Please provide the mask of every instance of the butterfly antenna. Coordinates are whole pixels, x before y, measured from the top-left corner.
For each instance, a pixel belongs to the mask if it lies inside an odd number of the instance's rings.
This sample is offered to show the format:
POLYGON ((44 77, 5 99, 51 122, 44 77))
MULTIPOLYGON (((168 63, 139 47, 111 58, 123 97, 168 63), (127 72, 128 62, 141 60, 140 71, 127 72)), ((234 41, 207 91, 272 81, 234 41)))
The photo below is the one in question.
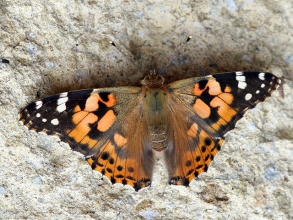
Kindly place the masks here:
POLYGON ((143 73, 142 71, 137 64, 137 63, 134 62, 133 59, 130 58, 118 47, 116 45, 113 41, 109 41, 109 43, 117 49, 128 61, 142 73, 143 73))
POLYGON ((181 47, 181 48, 178 49, 177 52, 175 52, 166 66, 162 69, 162 73, 164 73, 169 65, 170 65, 176 56, 178 56, 178 55, 185 46, 187 43, 188 42, 189 42, 192 37, 193 36, 188 36, 187 40, 185 42, 181 47))

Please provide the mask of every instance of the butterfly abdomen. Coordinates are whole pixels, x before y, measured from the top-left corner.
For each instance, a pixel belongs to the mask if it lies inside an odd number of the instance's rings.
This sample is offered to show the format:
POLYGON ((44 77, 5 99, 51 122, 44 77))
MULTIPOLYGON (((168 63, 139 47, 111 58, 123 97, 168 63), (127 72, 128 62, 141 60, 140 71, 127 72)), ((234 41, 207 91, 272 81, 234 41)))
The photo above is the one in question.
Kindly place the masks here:
POLYGON ((146 125, 146 128, 149 140, 153 149, 157 151, 161 151, 165 149, 167 145, 168 137, 168 111, 167 104, 165 87, 163 85, 158 88, 153 88, 145 87, 143 94, 144 94, 143 107, 146 125))

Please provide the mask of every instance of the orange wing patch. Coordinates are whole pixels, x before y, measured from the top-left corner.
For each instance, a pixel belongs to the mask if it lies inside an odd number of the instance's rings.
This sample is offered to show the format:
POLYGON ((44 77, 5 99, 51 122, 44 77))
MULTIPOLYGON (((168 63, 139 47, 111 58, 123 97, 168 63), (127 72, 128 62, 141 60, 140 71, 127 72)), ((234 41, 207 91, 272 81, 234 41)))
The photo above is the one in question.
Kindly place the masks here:
POLYGON ((104 132, 108 130, 114 123, 116 120, 116 116, 113 110, 108 110, 110 111, 107 111, 105 115, 99 120, 97 127, 98 130, 104 132))
POLYGON ((199 96, 201 96, 204 91, 208 89, 207 88, 209 89, 208 93, 210 94, 208 95, 217 95, 221 93, 222 93, 220 85, 216 80, 205 80, 208 82, 202 86, 204 84, 200 83, 196 83, 194 86, 194 90, 193 91, 194 95, 199 96))
POLYGON ((72 130, 67 133, 70 137, 74 138, 77 143, 81 142, 87 135, 90 131, 91 129, 89 126, 89 124, 93 124, 97 122, 98 118, 95 114, 86 112, 84 110, 73 115, 73 119, 72 117, 73 123, 77 124, 76 125, 76 127, 72 130), (75 123, 76 122, 78 123, 75 123))
POLYGON ((204 130, 199 127, 197 123, 193 123, 187 132, 188 138, 188 143, 186 149, 181 149, 182 154, 177 155, 176 160, 178 161, 176 164, 176 169, 173 170, 171 177, 170 184, 177 185, 183 185, 188 186, 190 181, 195 177, 196 177, 203 172, 207 172, 209 166, 215 156, 220 150, 224 140, 223 138, 218 139, 214 138, 207 134, 204 130))
POLYGON ((197 99, 194 104, 193 107, 194 111, 202 118, 207 118, 209 117, 211 113, 211 109, 210 106, 208 106, 205 102, 200 99, 197 99))
POLYGON ((108 107, 112 107, 114 106, 116 102, 116 98, 115 98, 114 94, 111 93, 107 94, 107 95, 106 99, 101 97, 99 93, 97 93, 93 92, 89 98, 87 100, 85 105, 85 109, 84 110, 89 112, 97 110, 99 108, 99 104, 97 103, 102 103, 108 107))
POLYGON ((88 162, 94 170, 98 171, 109 178, 112 183, 121 183, 125 185, 129 185, 133 187, 137 190, 150 185, 150 177, 145 173, 144 168, 141 163, 141 159, 131 156, 128 151, 129 147, 127 145, 127 139, 119 134, 114 134, 114 142, 108 141, 100 150, 100 152, 87 159, 88 162))
POLYGON ((106 132, 114 124, 116 120, 116 116, 113 110, 108 107, 115 106, 116 100, 113 94, 106 94, 106 99, 104 96, 103 98, 97 93, 92 93, 86 100, 83 110, 80 105, 75 106, 73 112, 72 119, 72 123, 76 126, 71 130, 66 130, 67 135, 75 140, 75 142, 80 143, 85 145, 89 148, 97 147, 98 140, 91 138, 88 134, 96 127, 97 132, 106 132), (92 125, 97 125, 93 127, 92 125))
POLYGON ((127 139, 121 135, 116 133, 114 136, 114 140, 116 144, 120 147, 122 147, 127 143, 127 139))

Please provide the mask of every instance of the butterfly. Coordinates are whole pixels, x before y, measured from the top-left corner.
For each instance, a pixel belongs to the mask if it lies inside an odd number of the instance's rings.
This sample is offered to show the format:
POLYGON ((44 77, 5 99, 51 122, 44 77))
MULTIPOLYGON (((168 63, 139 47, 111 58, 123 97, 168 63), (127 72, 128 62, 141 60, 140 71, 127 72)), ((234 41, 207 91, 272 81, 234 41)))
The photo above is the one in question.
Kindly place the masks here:
POLYGON ((20 119, 26 127, 35 131, 57 136, 64 142, 68 143, 72 150, 82 153, 93 169, 101 173, 110 179, 112 183, 119 183, 132 186, 136 191, 140 189, 151 185, 154 163, 154 150, 163 153, 168 172, 170 184, 188 186, 191 180, 203 172, 207 172, 210 164, 223 145, 225 134, 235 127, 236 122, 243 117, 244 113, 269 97, 277 88, 282 81, 273 74, 264 72, 232 72, 185 79, 168 84, 164 84, 164 78, 155 72, 151 72, 141 81, 142 87, 119 87, 90 89, 60 93, 29 104, 20 112, 20 119))

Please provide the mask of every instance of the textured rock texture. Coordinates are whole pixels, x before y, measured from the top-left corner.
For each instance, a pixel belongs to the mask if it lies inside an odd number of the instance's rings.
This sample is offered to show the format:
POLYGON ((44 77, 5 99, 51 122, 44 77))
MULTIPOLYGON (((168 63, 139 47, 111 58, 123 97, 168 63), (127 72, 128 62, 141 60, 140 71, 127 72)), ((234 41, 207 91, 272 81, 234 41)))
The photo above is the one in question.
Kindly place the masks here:
POLYGON ((292 1, 283 0, 277 1, 228 0, 218 1, 205 0, 189 1, 152 1, 48 0, 44 1, 36 0, 14 1, 0 0, 0 86, 0 219, 272 219, 293 219, 293 76, 293 16, 292 1), (226 142, 207 172, 191 182, 190 187, 168 186, 167 173, 161 160, 155 166, 154 180, 151 187, 137 192, 128 186, 112 185, 98 173, 91 170, 81 154, 74 152, 57 138, 29 131, 18 122, 18 112, 29 103, 45 96, 60 92, 84 88, 125 85, 136 85, 150 69, 164 67, 189 35, 193 35, 192 39, 174 59, 165 75, 168 82, 192 76, 238 70, 258 70, 272 72, 282 78, 283 84, 271 97, 248 113, 226 137, 226 142), (138 65, 138 69, 108 43, 111 39, 138 65))

